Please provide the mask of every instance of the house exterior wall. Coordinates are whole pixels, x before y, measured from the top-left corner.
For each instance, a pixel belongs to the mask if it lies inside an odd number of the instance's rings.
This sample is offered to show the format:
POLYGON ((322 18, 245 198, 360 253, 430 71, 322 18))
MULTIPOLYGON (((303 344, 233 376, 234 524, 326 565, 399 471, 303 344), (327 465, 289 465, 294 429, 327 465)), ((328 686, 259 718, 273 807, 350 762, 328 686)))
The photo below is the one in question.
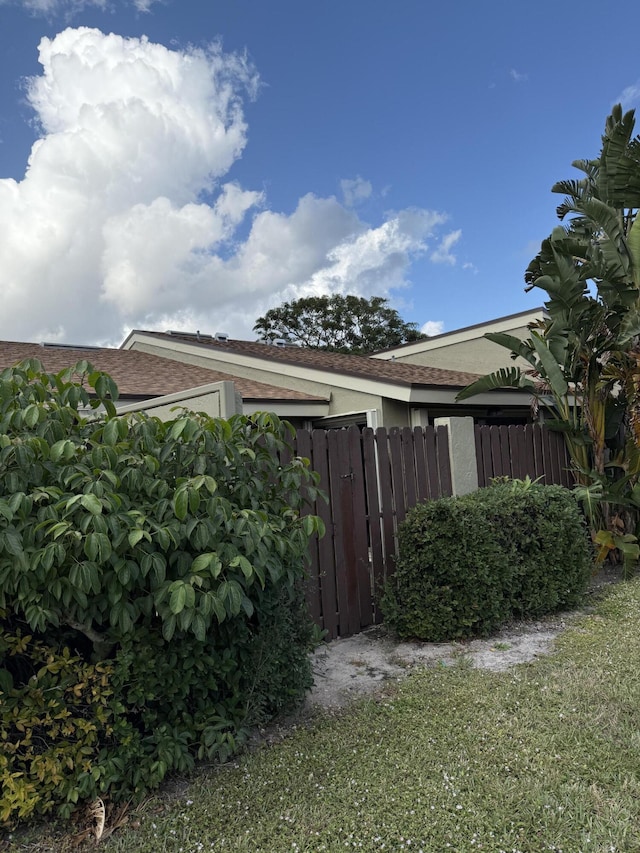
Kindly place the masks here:
POLYGON ((179 414, 179 409, 183 408, 196 412, 202 412, 216 418, 228 418, 241 412, 241 402, 236 394, 233 382, 223 381, 203 387, 134 403, 117 406, 118 414, 142 411, 151 416, 157 417, 164 421, 175 419, 179 414))
MULTIPOLYGON (((505 367, 516 365, 526 366, 527 362, 523 359, 512 360, 508 350, 482 337, 448 344, 443 341, 437 348, 429 349, 411 354, 403 355, 401 350, 395 352, 395 361, 410 363, 433 367, 477 373, 483 375, 505 367)), ((510 329, 508 333, 521 339, 529 338, 529 329, 525 326, 510 329)))
POLYGON ((405 403, 385 398, 382 401, 382 422, 379 426, 392 427, 400 427, 411 426, 411 420, 410 407, 405 403))

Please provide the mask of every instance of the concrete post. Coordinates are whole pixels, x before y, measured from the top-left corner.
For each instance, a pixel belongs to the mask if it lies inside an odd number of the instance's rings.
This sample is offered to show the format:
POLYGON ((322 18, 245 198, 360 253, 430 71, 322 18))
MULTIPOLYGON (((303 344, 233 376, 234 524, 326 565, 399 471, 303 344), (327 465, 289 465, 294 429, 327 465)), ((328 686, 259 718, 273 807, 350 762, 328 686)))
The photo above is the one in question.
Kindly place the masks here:
POLYGON ((474 426, 473 417, 443 417, 434 419, 435 426, 446 426, 448 430, 448 439, 453 495, 458 496, 470 493, 478 489, 477 465, 474 426))

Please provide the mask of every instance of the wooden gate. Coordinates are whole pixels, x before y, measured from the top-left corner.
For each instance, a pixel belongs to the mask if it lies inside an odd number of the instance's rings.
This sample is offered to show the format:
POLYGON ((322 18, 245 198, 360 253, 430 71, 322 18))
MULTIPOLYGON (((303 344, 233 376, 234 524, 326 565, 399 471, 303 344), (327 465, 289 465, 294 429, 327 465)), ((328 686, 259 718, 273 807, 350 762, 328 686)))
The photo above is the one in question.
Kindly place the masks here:
POLYGON ((330 499, 327 503, 319 499, 308 511, 323 518, 327 534, 321 539, 314 537, 310 545, 311 558, 307 596, 313 619, 326 631, 329 639, 353 634, 381 620, 377 603, 383 582, 393 570, 397 546, 397 528, 409 509, 421 501, 451 494, 451 480, 446 428, 361 429, 354 426, 341 430, 298 430, 296 438, 295 454, 309 459, 312 468, 320 474, 320 486, 330 499))

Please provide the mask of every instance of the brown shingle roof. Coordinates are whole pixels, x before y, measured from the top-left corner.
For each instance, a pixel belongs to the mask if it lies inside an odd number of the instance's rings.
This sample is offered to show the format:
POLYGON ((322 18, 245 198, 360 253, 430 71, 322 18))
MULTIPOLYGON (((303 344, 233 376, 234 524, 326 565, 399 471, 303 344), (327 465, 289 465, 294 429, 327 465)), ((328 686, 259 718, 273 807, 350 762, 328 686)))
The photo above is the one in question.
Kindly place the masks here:
POLYGON ((324 372, 347 375, 408 386, 435 386, 464 387, 480 377, 476 374, 388 360, 371 359, 365 356, 327 352, 303 347, 291 346, 281 347, 262 343, 237 340, 220 341, 214 338, 208 338, 201 335, 198 339, 191 335, 182 335, 177 332, 168 333, 142 331, 138 333, 172 341, 183 341, 193 345, 255 357, 272 362, 316 369, 324 372))
POLYGON ((140 351, 123 349, 45 345, 30 343, 0 341, 0 370, 28 358, 38 358, 47 372, 56 373, 83 360, 90 362, 96 369, 109 373, 117 384, 122 397, 148 398, 179 392, 187 389, 220 381, 232 380, 244 401, 315 401, 323 399, 306 394, 228 375, 216 370, 184 363, 140 351))

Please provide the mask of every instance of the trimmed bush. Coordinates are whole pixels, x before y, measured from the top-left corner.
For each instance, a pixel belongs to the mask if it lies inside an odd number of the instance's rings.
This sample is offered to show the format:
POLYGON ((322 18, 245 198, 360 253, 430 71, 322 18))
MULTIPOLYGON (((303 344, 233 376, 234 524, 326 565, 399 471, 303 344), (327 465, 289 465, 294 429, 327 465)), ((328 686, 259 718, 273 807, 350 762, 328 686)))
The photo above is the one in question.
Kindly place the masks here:
POLYGON ((53 377, 34 361, 0 372, 0 742, 8 745, 0 761, 0 821, 10 824, 37 814, 69 815, 76 803, 93 799, 138 800, 170 771, 188 771, 198 758, 227 759, 252 727, 299 700, 311 683, 309 654, 315 634, 304 604, 303 587, 308 538, 322 527, 318 518, 303 514, 305 498, 315 498, 317 478, 304 459, 291 457, 288 441, 293 429, 267 413, 221 420, 182 411, 168 424, 141 414, 118 417, 113 406, 118 392, 111 379, 84 362, 53 377))
POLYGON ((593 566, 592 551, 583 518, 571 493, 561 486, 545 486, 527 481, 502 482, 460 498, 446 498, 422 504, 412 509, 398 530, 399 552, 396 571, 386 586, 382 606, 386 621, 400 636, 438 642, 489 634, 511 619, 537 616, 579 604, 586 589, 593 566))

